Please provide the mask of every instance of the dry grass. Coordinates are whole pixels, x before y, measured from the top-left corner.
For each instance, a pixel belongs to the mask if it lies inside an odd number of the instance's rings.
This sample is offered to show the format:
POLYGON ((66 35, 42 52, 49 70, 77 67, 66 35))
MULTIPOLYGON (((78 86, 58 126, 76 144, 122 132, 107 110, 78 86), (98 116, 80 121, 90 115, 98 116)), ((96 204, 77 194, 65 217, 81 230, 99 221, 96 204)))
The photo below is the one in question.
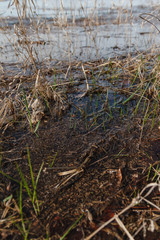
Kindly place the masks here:
POLYGON ((143 112, 144 124, 147 120, 156 122, 156 116, 158 116, 159 108, 158 102, 159 100, 159 56, 154 55, 154 53, 146 54, 142 53, 134 57, 129 56, 124 59, 120 59, 116 58, 111 60, 105 61, 86 62, 82 64, 80 63, 72 63, 72 65, 68 67, 62 64, 64 70, 59 71, 59 66, 52 68, 39 69, 33 76, 26 77, 21 75, 20 79, 25 79, 16 81, 17 78, 9 78, 9 86, 8 94, 1 99, 1 108, 0 113, 1 119, 0 123, 1 127, 17 120, 22 115, 27 116, 27 112, 25 106, 25 102, 23 96, 26 83, 28 82, 28 90, 25 92, 29 110, 32 116, 32 123, 36 123, 44 116, 46 111, 51 110, 49 104, 55 102, 55 112, 60 113, 65 110, 68 103, 72 105, 72 103, 67 100, 63 99, 62 87, 73 87, 77 85, 82 84, 83 80, 74 79, 74 74, 84 77, 84 82, 86 88, 81 96, 82 100, 87 94, 95 92, 95 86, 102 93, 106 93, 110 90, 127 97, 123 103, 124 105, 133 100, 133 98, 136 102, 134 112, 132 113, 136 115, 139 110, 140 106, 144 106, 143 112), (60 83, 58 79, 56 81, 53 85, 47 81, 45 73, 49 73, 53 74, 56 72, 61 74, 64 79, 64 83, 60 83), (100 87, 99 80, 106 82, 110 82, 110 86, 100 87), (119 84, 118 79, 122 79, 122 85, 119 84), (73 80, 70 82, 70 76, 73 76, 73 80), (95 80, 95 84, 93 84, 93 75, 95 80))
MULTIPOLYGON (((16 6, 19 24, 15 25, 14 32, 18 40, 18 45, 13 45, 15 50, 15 54, 20 55, 23 60, 23 65, 24 69, 19 71, 18 76, 9 76, 3 72, 2 82, 0 86, 6 90, 3 93, 0 89, 0 126, 3 135, 9 126, 13 126, 17 122, 20 126, 22 122, 26 127, 26 119, 32 129, 32 125, 38 124, 47 114, 53 117, 59 116, 70 107, 74 107, 84 115, 84 109, 73 103, 73 99, 69 100, 70 89, 76 90, 77 87, 83 83, 83 94, 76 93, 79 100, 83 100, 88 94, 96 95, 97 91, 101 94, 107 94, 110 90, 125 97, 121 105, 121 109, 131 101, 135 99, 135 104, 132 110, 131 117, 136 117, 140 119, 140 126, 141 132, 139 142, 140 145, 143 136, 143 132, 146 122, 152 129, 155 123, 159 123, 159 110, 160 82, 160 61, 159 49, 151 49, 147 52, 137 53, 133 56, 130 54, 123 58, 122 57, 88 62, 72 62, 71 57, 68 50, 68 63, 60 62, 53 67, 51 62, 47 65, 44 60, 42 52, 38 53, 34 47, 29 35, 28 30, 23 20, 27 16, 33 24, 32 27, 36 33, 37 38, 34 43, 41 44, 38 30, 41 25, 33 17, 32 9, 35 5, 33 0, 23 0, 22 5, 16 0, 11 3, 16 6), (54 84, 47 79, 48 75, 54 76, 59 74, 61 79, 56 78, 54 84), (25 74, 32 65, 32 70, 30 75, 25 74), (108 85, 101 86, 100 79, 102 83, 108 82, 108 85), (78 74, 78 80, 73 77, 78 74), (29 5, 29 11, 26 9, 29 5), (120 85, 119 80, 123 83, 120 85)), ((126 208, 116 214, 87 237, 83 239, 89 240, 102 230, 113 236, 107 226, 115 221, 129 239, 134 239, 143 230, 144 238, 148 228, 152 232, 157 231, 157 221, 159 221, 159 216, 154 214, 152 218, 148 219, 146 213, 142 211, 142 217, 135 222, 129 224, 125 223, 121 219, 129 210, 139 206, 142 202, 146 205, 150 205, 155 210, 160 211, 159 202, 155 203, 154 199, 147 200, 155 189, 160 191, 160 186, 159 171, 153 169, 157 175, 156 182, 146 183, 143 189, 132 201, 126 208)), ((24 222, 20 207, 12 195, 8 199, 4 199, 3 206, 3 211, 1 216, 0 225, 1 236, 5 239, 6 235, 19 234, 22 230, 25 237, 28 233, 24 226, 24 222), (21 231, 13 228, 20 223, 22 223, 22 227, 21 231)), ((79 168, 59 173, 60 176, 71 175, 57 185, 57 188, 65 185, 70 179, 84 171, 84 166, 87 160, 79 168)), ((92 26, 100 24, 98 16, 94 14, 85 18, 83 22, 85 31, 92 26)), ((70 25, 65 15, 55 23, 62 27, 70 25)), ((104 107, 109 105, 107 96, 102 109, 97 114, 110 111, 104 107)), ((122 20, 122 14, 124 10, 120 8, 118 12, 117 23, 120 24, 122 20)), ((73 14, 72 24, 76 24, 75 18, 73 14)), ((93 131, 103 124, 101 123, 93 129, 93 131)), ((118 239, 123 239, 118 235, 114 235, 118 239)), ((1 193, 3 190, 4 186, 0 186, 1 193)), ((68 46, 70 46, 70 41, 68 36, 68 46)), ((82 11, 86 14, 82 5, 82 11)), ((126 13, 132 15, 132 7, 130 13, 126 13)), ((92 13, 96 12, 95 8, 92 13)))
MULTIPOLYGON (((160 209, 159 205, 154 204, 154 202, 147 200, 147 198, 155 189, 156 188, 160 189, 159 178, 158 176, 158 183, 151 183, 145 186, 141 192, 140 192, 136 198, 133 198, 133 199, 130 205, 129 205, 124 209, 120 212, 116 214, 108 221, 104 223, 95 231, 92 234, 85 238, 85 240, 89 240, 93 237, 100 231, 106 227, 111 223, 114 221, 116 221, 120 228, 121 229, 122 229, 130 240, 134 240, 138 233, 143 229, 143 235, 144 239, 146 237, 146 233, 148 229, 152 232, 153 232, 159 228, 156 222, 157 221, 160 219, 158 215, 152 219, 147 219, 147 216, 146 218, 144 213, 143 217, 143 221, 142 219, 139 219, 137 224, 138 228, 133 234, 130 234, 130 233, 126 227, 120 219, 121 216, 128 211, 136 206, 137 207, 141 202, 145 202, 146 206, 146 208, 148 204, 159 211, 160 211, 160 209), (148 227, 147 221, 151 221, 150 222, 148 227), (144 193, 144 197, 143 195, 144 193)), ((135 222, 133 225, 136 224, 135 222)), ((132 228, 131 225, 130 228, 132 228)))

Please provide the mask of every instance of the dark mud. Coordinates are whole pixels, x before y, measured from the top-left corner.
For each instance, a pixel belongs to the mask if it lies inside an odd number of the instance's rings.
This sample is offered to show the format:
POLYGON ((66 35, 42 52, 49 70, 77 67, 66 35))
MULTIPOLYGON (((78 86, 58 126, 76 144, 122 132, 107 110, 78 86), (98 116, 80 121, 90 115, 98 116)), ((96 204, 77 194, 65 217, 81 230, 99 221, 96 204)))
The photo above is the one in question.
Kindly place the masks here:
MULTIPOLYGON (((79 120, 75 130, 70 123, 70 116, 68 114, 60 119, 50 119, 46 122, 42 122, 37 132, 38 136, 30 133, 29 129, 23 129, 16 125, 7 129, 4 135, 1 135, 1 170, 14 179, 20 181, 20 177, 15 163, 19 164, 18 165, 31 187, 31 180, 27 152, 27 145, 29 148, 31 161, 34 173, 34 177, 36 177, 43 161, 45 163, 39 180, 37 192, 38 199, 41 203, 39 216, 34 215, 33 207, 24 188, 23 191, 23 216, 29 223, 26 222, 26 227, 29 224, 29 239, 41 239, 46 237, 48 232, 51 239, 59 239, 70 226, 82 215, 83 216, 77 226, 69 234, 65 239, 82 239, 91 233, 102 223, 108 220, 116 213, 120 211, 130 203, 135 195, 146 185, 150 163, 156 168, 159 163, 159 157, 160 153, 159 148, 159 133, 156 125, 152 131, 145 127, 142 140, 140 142, 140 119, 120 118, 109 122, 106 130, 102 127, 92 129, 92 131, 86 130, 85 120, 79 120), (59 176, 59 172, 65 172, 73 169, 82 170, 67 180, 72 174, 64 176, 59 176)), ((140 218, 147 219, 153 218, 155 208, 143 204, 130 210, 125 214, 121 218, 132 234, 135 230, 138 223, 139 224, 140 218)), ((12 194, 16 202, 19 195, 19 184, 9 179, 1 174, 1 201, 12 194)), ((122 230, 115 224, 111 224, 92 239, 127 239, 122 230)), ((5 226, 1 233, 2 239, 24 239, 19 234, 16 228, 12 223, 9 227, 5 226)), ((135 239, 157 239, 159 230, 152 232, 148 232, 146 238, 143 238, 143 231, 141 231, 135 239)), ((12 215, 18 219, 18 214, 15 209, 13 201, 7 217, 12 215)), ((148 198, 152 201, 158 203, 159 195, 157 190, 148 198)), ((150 173, 148 184, 154 175, 154 173, 150 173)), ((2 203, 1 214, 2 215, 4 207, 2 203)), ((159 220, 155 223, 160 224, 159 220)))
MULTIPOLYGON (((122 56, 120 62, 133 50, 135 57, 137 45, 143 50, 157 42, 157 34, 152 40, 155 30, 145 27, 139 29, 140 22, 137 9, 131 13, 136 15, 135 24, 138 28, 133 30, 132 22, 124 22, 131 12, 124 13, 121 22, 117 17, 117 11, 107 15, 105 8, 102 16, 98 16, 98 22, 83 17, 75 20, 74 24, 70 18, 66 23, 56 22, 56 19, 41 19, 38 33, 35 37, 35 29, 27 29, 29 38, 24 38, 20 35, 15 36, 13 44, 7 42, 5 36, 11 38, 15 34, 14 24, 18 25, 17 17, 6 20, 6 25, 0 25, 3 31, 0 44, 1 63, 0 68, 1 77, 0 88, 0 98, 13 97, 20 92, 20 100, 24 103, 23 91, 32 96, 36 77, 33 65, 25 54, 26 44, 26 39, 36 55, 38 61, 36 63, 43 73, 47 81, 55 90, 64 93, 62 97, 66 105, 65 111, 60 114, 54 114, 54 106, 50 101, 50 111, 42 118, 36 134, 32 133, 29 124, 26 119, 26 109, 16 118, 12 118, 7 126, 6 121, 0 133, 0 199, 1 203, 0 214, 0 235, 2 239, 24 239, 24 224, 29 233, 28 239, 58 239, 80 218, 74 229, 67 234, 66 239, 84 239, 101 225, 130 204, 135 196, 149 183, 158 180, 158 176, 152 168, 159 169, 159 159, 160 155, 159 121, 155 120, 153 129, 150 118, 143 128, 144 104, 140 104, 137 115, 132 114, 139 99, 137 95, 125 104, 124 103, 136 88, 136 76, 133 84, 126 73, 116 71, 120 65, 111 60, 111 64, 104 65, 101 69, 95 66, 105 63, 102 59, 110 58, 118 54, 122 56), (37 185, 37 197, 39 201, 40 212, 36 215, 31 201, 24 186, 22 190, 23 217, 20 211, 21 200, 20 202, 22 174, 20 178, 20 168, 31 190, 32 184, 27 150, 28 148, 35 180, 43 163, 43 168, 37 185), (102 58, 99 62, 85 64, 85 59, 97 59, 102 58), (78 62, 73 65, 80 67, 74 68, 71 63, 74 59, 78 62), (67 64, 62 66, 61 59, 66 60, 67 64), (21 61, 25 55, 26 62, 21 61), (94 72, 89 68, 93 65, 94 72), (60 66, 57 71, 54 66, 60 66), (86 71, 81 71, 83 66, 86 71)), ((149 204, 141 203, 121 215, 121 220, 132 235, 140 228, 143 222, 145 226, 136 234, 135 239, 159 239, 160 223, 159 210, 149 204), (151 219, 155 223, 153 232, 151 228, 151 219)), ((126 235, 115 221, 96 235, 92 239, 127 239, 126 235)), ((160 206, 159 193, 156 188, 147 198, 156 206, 160 206)), ((31 20, 27 19, 24 23, 25 28, 31 20)), ((156 50, 157 58, 159 50, 156 50)), ((124 62, 124 68, 128 66, 124 62)), ((147 69, 152 68, 151 64, 147 69)))

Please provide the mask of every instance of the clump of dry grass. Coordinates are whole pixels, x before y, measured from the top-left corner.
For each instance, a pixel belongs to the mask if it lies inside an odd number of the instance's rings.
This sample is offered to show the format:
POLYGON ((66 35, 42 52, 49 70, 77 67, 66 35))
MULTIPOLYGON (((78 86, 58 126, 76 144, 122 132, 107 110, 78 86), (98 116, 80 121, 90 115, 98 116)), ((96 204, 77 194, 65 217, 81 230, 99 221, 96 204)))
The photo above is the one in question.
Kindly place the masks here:
MULTIPOLYGON (((153 199, 153 202, 147 199, 152 193, 157 188, 160 192, 160 185, 159 178, 160 180, 160 175, 158 172, 158 177, 157 182, 155 182, 147 184, 137 196, 137 197, 133 199, 130 205, 129 205, 120 212, 114 215, 113 217, 103 224, 91 234, 87 237, 86 236, 85 240, 89 240, 93 237, 100 231, 104 229, 110 224, 114 221, 116 221, 116 222, 120 228, 127 236, 130 240, 134 240, 137 235, 142 231, 143 231, 143 236, 145 239, 147 230, 151 231, 152 232, 157 231, 159 228, 157 222, 160 218, 159 215, 154 216, 150 219, 148 219, 147 214, 143 213, 143 218, 141 214, 141 218, 139 219, 138 220, 137 224, 133 222, 134 223, 127 224, 126 223, 127 227, 125 225, 121 220, 122 215, 124 214, 131 209, 133 209, 136 205, 136 207, 142 203, 142 202, 145 203, 146 207, 149 205, 154 209, 160 212, 160 206, 155 204, 153 199), (130 227, 130 231, 128 230, 130 227)), ((116 237, 118 236, 118 239, 122 239, 119 236, 120 235, 115 235, 116 237)), ((109 231, 105 230, 109 233, 110 235, 109 231)), ((114 234, 110 234, 112 235, 114 236, 114 234)))
POLYGON ((0 128, 2 128, 5 124, 5 129, 18 119, 20 115, 23 110, 23 105, 18 91, 16 90, 18 89, 14 89, 10 94, 3 99, 0 99, 0 128))
MULTIPOLYGON (((26 28, 23 23, 23 19, 27 14, 26 10, 28 4, 30 9, 34 2, 31 0, 23 0, 21 6, 18 0, 14 0, 13 3, 16 7, 19 20, 19 26, 15 26, 15 33, 19 41, 19 48, 15 48, 17 54, 21 53, 19 52, 20 47, 25 53, 24 64, 26 69, 31 64, 33 68, 27 90, 24 90, 24 81, 20 81, 11 87, 15 79, 10 80, 10 88, 7 96, 1 97, 0 102, 0 127, 5 131, 13 123, 19 121, 24 121, 24 119, 28 119, 30 125, 38 123, 48 113, 52 116, 58 116, 68 108, 68 101, 63 97, 63 93, 57 88, 60 86, 67 86, 74 89, 74 87, 83 82, 86 87, 83 94, 81 94, 80 99, 85 98, 89 93, 96 94, 97 89, 106 94, 109 89, 126 96, 126 100, 121 104, 125 105, 133 99, 135 99, 136 103, 132 112, 132 116, 139 116, 141 120, 140 123, 141 134, 140 138, 142 138, 144 125, 149 120, 151 127, 159 120, 159 96, 160 92, 159 58, 159 54, 156 55, 157 50, 146 53, 139 53, 134 56, 129 55, 124 58, 116 58, 104 61, 104 60, 90 62, 78 63, 72 63, 69 58, 69 66, 65 67, 61 71, 63 76, 64 82, 57 84, 55 89, 52 84, 48 82, 45 73, 49 72, 60 71, 54 67, 48 68, 44 64, 43 59, 39 60, 38 55, 32 45, 26 28), (70 82, 69 79, 77 70, 81 76, 83 76, 81 80, 75 81, 70 82), (108 81, 109 86, 100 87, 99 80, 108 81), (93 74, 96 80, 95 86, 92 79, 93 74), (120 78, 122 81, 122 87, 119 83, 120 78)), ((153 201, 147 199, 155 189, 160 188, 159 179, 159 171, 157 181, 146 185, 133 201, 124 209, 113 216, 110 220, 103 224, 95 231, 84 239, 89 240, 101 230, 106 228, 111 222, 117 222, 118 226, 122 229, 129 239, 134 239, 143 229, 144 235, 148 228, 153 232, 157 230, 157 222, 159 217, 148 219, 144 213, 143 218, 138 220, 138 227, 135 227, 135 222, 130 225, 122 222, 121 217, 131 209, 142 203, 146 203, 160 211, 160 206, 153 201)), ((3 204, 4 210, 2 213, 0 224, 3 229, 1 235, 5 237, 8 233, 12 236, 12 230, 7 230, 12 227, 13 223, 23 222, 21 217, 19 208, 12 196, 3 204)), ((80 168, 60 173, 62 175, 72 174, 60 185, 65 185, 71 178, 84 171, 81 165, 80 168)), ((38 23, 33 22, 38 37, 38 23)), ((99 23, 92 19, 92 24, 99 23)), ((119 17, 117 21, 122 21, 119 17)), ((83 163, 86 164, 88 160, 83 163)), ((107 98, 105 104, 107 104, 107 98)))
MULTIPOLYGON (((116 92, 126 96, 126 100, 122 104, 126 104, 134 99, 137 102, 133 113, 137 114, 140 109, 143 108, 143 112, 144 124, 147 120, 152 121, 157 121, 159 109, 158 100, 159 102, 159 55, 155 56, 154 53, 147 54, 143 53, 137 55, 134 57, 129 56, 123 59, 117 58, 105 61, 104 60, 92 62, 83 63, 81 68, 81 63, 72 63, 72 66, 63 70, 61 74, 65 76, 63 84, 57 84, 56 88, 64 86, 73 86, 80 83, 80 81, 65 82, 70 76, 74 76, 74 72, 79 72, 79 76, 84 76, 84 81, 86 84, 86 93, 81 95, 81 98, 85 97, 87 93, 91 92, 94 93, 95 86, 92 82, 92 75, 97 79, 95 83, 97 87, 99 87, 101 93, 107 93, 108 89, 114 90, 116 92), (111 86, 103 87, 98 84, 99 78, 109 82, 111 86), (119 79, 122 79, 122 85, 119 84, 119 79)), ((67 101, 62 97, 63 93, 61 91, 57 91, 53 85, 47 81, 45 73, 50 72, 54 73, 59 71, 59 65, 57 70, 52 68, 42 69, 36 70, 35 74, 30 79, 28 94, 26 91, 28 105, 31 112, 33 124, 37 123, 48 111, 54 115, 61 114, 67 107, 67 101)), ((26 114, 25 104, 23 100, 23 87, 25 82, 21 81, 21 80, 12 86, 14 79, 10 83, 10 92, 7 97, 1 100, 1 109, 0 113, 1 119, 1 126, 12 121, 17 119, 19 114, 22 113, 26 114)))
POLYGON ((32 104, 31 106, 32 110, 32 114, 31 119, 32 123, 35 124, 43 117, 48 110, 52 113, 52 117, 53 116, 61 115, 62 111, 65 111, 67 107, 67 106, 65 103, 65 102, 61 96, 60 93, 56 92, 51 85, 49 85, 45 80, 45 83, 43 85, 40 76, 40 71, 39 69, 35 83, 34 92, 36 96, 36 98, 32 104), (52 108, 51 106, 52 103, 52 108))
MULTIPOLYGON (((72 76, 81 64, 82 68, 82 74, 84 74, 87 88, 86 93, 81 96, 85 97, 88 92, 89 94, 91 85, 88 81, 88 77, 90 79, 91 74, 98 75, 98 79, 104 76, 109 83, 113 79, 112 83, 118 87, 109 87, 114 89, 115 92, 124 94, 129 98, 123 103, 125 104, 136 97, 137 103, 135 110, 136 114, 140 105, 145 104, 144 111, 144 123, 151 115, 154 119, 159 110, 157 102, 159 98, 159 65, 158 56, 154 56, 154 53, 140 53, 132 57, 130 55, 123 59, 119 58, 115 58, 110 60, 98 62, 84 63, 72 63, 69 53, 69 70, 72 76), (119 88, 118 84, 118 79, 123 79, 123 82, 128 81, 128 86, 119 88)), ((51 111, 50 103, 53 99, 52 103, 55 107, 55 112, 60 112, 64 110, 64 101, 59 93, 56 92, 47 81, 44 73, 46 67, 44 62, 42 53, 39 54, 32 44, 27 28, 24 23, 24 18, 28 17, 32 26, 33 30, 36 34, 38 42, 40 39, 38 29, 40 25, 33 15, 32 9, 35 8, 35 4, 33 0, 24 0, 21 2, 15 0, 11 3, 16 7, 19 24, 14 27, 15 34, 17 37, 18 46, 14 45, 15 53, 23 59, 24 72, 31 64, 32 68, 32 73, 34 76, 32 80, 32 88, 27 94, 26 98, 31 116, 31 121, 33 124, 38 122, 45 114, 48 110, 51 111), (41 61, 39 58, 41 55, 41 61)), ((11 121, 16 120, 17 114, 20 112, 24 112, 27 117, 24 101, 23 103, 19 89, 23 90, 23 84, 21 84, 14 93, 9 95, 9 97, 1 100, 1 108, 0 112, 1 120, 0 124, 1 126, 11 121)), ((88 16, 83 6, 81 4, 82 11, 87 20, 89 18, 87 26, 94 25, 96 20, 98 26, 98 19, 96 13, 96 4, 92 15, 88 16)), ((119 8, 117 21, 120 21, 122 8, 119 8)), ((62 1, 61 6, 64 14, 63 3, 62 1)), ((108 88, 103 88, 104 93, 108 88)), ((69 74, 67 69, 66 76, 69 74)), ((131 3, 131 12, 132 10, 132 1, 131 3)))
POLYGON ((11 195, 3 199, 3 209, 0 222, 1 232, 0 230, 2 239, 6 239, 8 236, 12 236, 16 234, 19 235, 19 233, 18 229, 14 229, 13 227, 14 223, 15 225, 21 222, 20 214, 20 210, 15 200, 12 195, 11 195))

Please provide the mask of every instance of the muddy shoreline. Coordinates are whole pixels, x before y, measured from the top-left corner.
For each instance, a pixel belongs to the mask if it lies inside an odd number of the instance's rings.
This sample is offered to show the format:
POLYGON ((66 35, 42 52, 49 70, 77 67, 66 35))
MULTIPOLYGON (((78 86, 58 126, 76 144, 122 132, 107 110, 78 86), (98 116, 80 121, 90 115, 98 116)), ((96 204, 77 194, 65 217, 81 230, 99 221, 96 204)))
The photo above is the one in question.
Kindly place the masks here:
MULTIPOLYGON (((76 131, 70 127, 70 119, 64 118, 56 122, 51 120, 45 125, 42 124, 38 131, 38 138, 34 135, 27 132, 21 137, 21 131, 15 128, 13 136, 9 128, 1 139, 2 157, 1 168, 8 176, 19 181, 21 180, 16 165, 17 162, 31 188, 29 165, 28 167, 27 145, 29 148, 31 161, 35 179, 43 161, 44 163, 43 170, 40 177, 37 190, 38 199, 41 204, 40 209, 40 214, 36 217, 33 212, 32 207, 24 190, 23 202, 24 206, 23 215, 32 224, 30 228, 30 237, 38 239, 46 234, 46 227, 48 231, 51 239, 59 239, 64 233, 80 215, 84 215, 78 227, 69 234, 66 239, 80 239, 92 232, 98 227, 100 223, 105 221, 128 205, 132 200, 134 192, 140 191, 146 183, 146 180, 150 164, 156 167, 159 162, 159 135, 156 127, 152 132, 144 131, 145 136, 139 146, 139 135, 138 122, 132 120, 126 119, 119 121, 117 126, 117 121, 111 123, 109 129, 105 131, 98 129, 91 132, 86 131, 84 123, 80 122, 77 127, 76 131), (60 173, 69 171, 77 168, 77 174, 68 179, 71 174, 59 176, 60 173), (92 215, 92 221, 88 216, 87 211, 92 215), (56 157, 52 166, 52 162, 55 156, 56 157)), ((12 193, 12 200, 17 198, 19 189, 19 185, 12 180, 1 175, 1 186, 3 190, 0 195, 2 200, 12 193)), ((128 228, 131 221, 130 231, 133 231, 135 222, 140 218, 141 214, 145 215, 143 208, 147 210, 147 206, 142 204, 142 211, 140 205, 135 217, 134 207, 128 214, 121 217, 128 228)), ((114 239, 123 235, 121 231, 117 230, 115 235, 115 226, 111 225, 108 230, 102 231, 92 239, 103 239, 105 238, 114 239)), ((15 228, 11 229, 4 228, 1 236, 7 239, 20 239, 15 228)), ((11 216, 19 216, 13 202, 8 213, 11 216)), ((158 234, 155 230, 151 236, 149 231, 146 239, 156 239, 158 234)), ((157 190, 149 197, 150 201, 159 197, 157 190)), ((143 234, 141 233, 136 239, 142 239, 143 234)), ((154 173, 149 176, 153 177, 154 173)), ((148 210, 152 212, 152 208, 148 210)))
MULTIPOLYGON (((121 7, 98 12, 98 8, 93 9, 95 14, 82 16, 74 19, 73 16, 60 15, 58 19, 41 16, 39 21, 32 16, 23 20, 23 17, 1 19, 0 46, 0 207, 0 238, 8 240, 32 239, 75 240, 88 239, 103 240, 141 239, 150 240, 159 239, 160 225, 159 165, 160 161, 159 114, 160 110, 159 99, 159 69, 160 65, 159 44, 159 36, 154 28, 147 21, 140 26, 139 9, 143 14, 146 9, 138 7, 130 10, 121 7)), ((153 16, 149 15, 154 23, 159 27, 153 16)), ((147 11, 156 10, 152 8, 147 11)))
MULTIPOLYGON (((1 215, 7 214, 11 222, 9 227, 4 223, 1 235, 2 239, 23 239, 17 229, 19 214, 17 203, 22 179, 21 170, 28 183, 29 189, 33 188, 30 176, 30 169, 28 160, 30 157, 35 180, 39 173, 39 169, 43 166, 38 182, 37 191, 40 212, 36 215, 25 188, 22 189, 23 203, 23 217, 25 221, 25 227, 29 229, 29 238, 40 239, 49 235, 51 239, 59 239, 74 222, 81 217, 77 226, 67 234, 66 239, 83 239, 96 230, 104 222, 113 217, 117 213, 130 204, 135 194, 140 191, 151 182, 154 176, 154 170, 149 170, 150 166, 157 168, 159 164, 159 141, 158 118, 154 124, 154 128, 151 128, 151 120, 143 127, 143 103, 139 108, 137 115, 133 116, 133 111, 139 98, 130 101, 131 105, 125 110, 122 103, 127 100, 126 89, 132 89, 127 74, 118 75, 120 80, 124 76, 121 86, 122 92, 117 91, 120 87, 120 81, 117 82, 116 71, 117 67, 113 63, 92 62, 92 68, 94 72, 94 82, 90 63, 86 63, 85 68, 88 66, 87 78, 90 91, 86 91, 86 80, 82 70, 79 74, 76 68, 72 67, 72 76, 78 76, 68 83, 68 79, 61 85, 61 76, 67 71, 67 67, 59 67, 60 74, 57 80, 57 87, 53 90, 65 92, 65 99, 69 99, 70 103, 64 112, 56 116, 51 112, 42 118, 36 134, 32 133, 29 125, 25 117, 16 120, 11 124, 3 127, 1 131, 1 201, 11 195, 11 202, 9 208, 5 214, 5 206, 2 205, 1 215), (107 70, 98 70, 98 65, 105 65, 107 70), (107 93, 109 104, 105 101, 107 93), (12 217, 16 223, 12 225, 12 217), (114 71, 114 78, 110 79, 114 71)), ((141 217, 145 220, 149 230, 149 225, 148 219, 154 216, 154 209, 144 203, 132 208, 120 218, 132 234, 135 230, 137 224, 141 225, 141 217)), ((97 234, 93 239, 126 239, 123 231, 113 223, 97 234)), ((158 228, 152 233, 148 230, 145 238, 142 230, 134 239, 157 239, 159 232, 158 228)), ((159 205, 159 193, 156 188, 147 199, 159 205)), ((26 84, 26 93, 31 91, 27 87, 33 88, 32 81, 25 77, 21 84, 26 84)), ((49 78, 55 71, 43 72, 49 78)), ((12 85, 15 90, 19 82, 12 85)), ((49 102, 51 108, 53 102, 49 102)), ((155 224, 159 225, 159 219, 155 224)))

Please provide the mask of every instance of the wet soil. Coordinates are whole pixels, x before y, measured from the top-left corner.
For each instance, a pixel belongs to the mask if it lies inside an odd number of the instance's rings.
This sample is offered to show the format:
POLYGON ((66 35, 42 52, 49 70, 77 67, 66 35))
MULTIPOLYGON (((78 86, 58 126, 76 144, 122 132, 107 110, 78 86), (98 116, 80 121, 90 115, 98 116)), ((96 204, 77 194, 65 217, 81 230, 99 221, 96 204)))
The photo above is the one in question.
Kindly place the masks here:
MULTIPOLYGON (((160 156, 160 150, 159 123, 157 119, 152 129, 150 119, 143 128, 142 104, 136 117, 132 113, 132 108, 135 104, 136 99, 130 100, 126 110, 122 104, 129 96, 120 90, 126 90, 131 83, 127 75, 120 72, 116 77, 116 70, 120 65, 112 64, 101 70, 95 67, 104 63, 102 59, 114 56, 118 54, 124 57, 139 44, 143 50, 152 45, 152 34, 156 31, 145 26, 139 31, 139 11, 135 10, 136 14, 135 22, 138 26, 138 30, 132 28, 132 24, 124 22, 129 13, 124 14, 120 23, 115 12, 108 16, 105 10, 103 16, 98 16, 98 24, 94 21, 89 25, 90 21, 86 17, 76 19, 74 24, 69 18, 66 26, 60 23, 56 24, 55 19, 40 19, 43 23, 39 29, 38 41, 33 28, 28 29, 31 38, 29 42, 37 54, 43 53, 38 63, 38 67, 43 69, 42 64, 53 70, 43 73, 50 84, 58 86, 67 96, 68 105, 62 116, 51 114, 44 117, 41 122, 36 134, 32 133, 28 123, 24 118, 15 120, 0 131, 0 217, 0 238, 5 239, 23 239, 24 227, 22 222, 24 218, 25 229, 30 229, 28 239, 60 239, 69 228, 79 219, 77 223, 65 239, 77 240, 84 239, 101 225, 130 204, 135 196, 150 182, 156 182, 158 177, 152 167, 159 170, 160 156), (31 190, 32 188, 31 172, 28 160, 29 154, 35 180, 41 167, 44 163, 37 186, 37 197, 39 202, 40 212, 36 215, 30 198, 24 186, 21 191, 22 174, 20 175, 20 169, 31 190), (86 81, 80 60, 100 58, 102 60, 94 66, 95 76, 90 69, 90 62, 84 66, 90 90, 86 92, 86 81), (75 68, 68 68, 68 58, 69 62, 76 59, 76 64, 81 70, 81 75, 75 68), (22 194, 23 217, 20 211, 20 198, 22 194), (66 59, 67 66, 63 67, 60 63, 61 59, 66 59), (7 205, 4 201, 8 196, 10 200, 7 205), (144 41, 149 41, 149 45, 144 45, 144 41), (59 71, 55 71, 55 65, 59 67, 59 71), (110 113, 114 110, 113 117, 110 113), (151 39, 147 39, 151 33, 151 39)), ((25 73, 22 77, 19 68, 23 66, 12 62, 22 62, 21 55, 15 53, 14 45, 21 52, 26 45, 22 35, 16 38, 13 45, 7 42, 3 32, 1 39, 1 72, 0 95, 2 99, 9 96, 14 97, 21 86, 26 93, 31 93, 35 83, 36 75, 30 62, 25 61, 23 65, 25 73)), ((121 216, 121 220, 132 235, 139 229, 143 222, 145 226, 136 234, 135 239, 159 240, 160 227, 159 210, 149 204, 142 203, 129 210, 121 216), (155 224, 151 230, 151 219, 155 224)), ((127 239, 126 235, 115 221, 92 238, 96 240, 111 239, 127 239)), ((18 24, 17 18, 11 18, 6 21, 6 35, 10 38, 15 35, 14 24, 18 24)), ((160 196, 157 188, 148 196, 148 200, 160 207, 160 196)), ((29 19, 23 24, 28 27, 29 19)))
MULTIPOLYGON (((3 136, 1 134, 1 150, 2 148, 1 170, 14 179, 20 181, 20 176, 17 169, 17 164, 22 171, 31 188, 31 180, 27 152, 27 145, 29 148, 30 156, 35 179, 43 161, 44 163, 43 170, 39 179, 37 190, 37 195, 40 202, 40 212, 38 216, 35 215, 31 202, 24 188, 23 191, 23 217, 30 223, 25 222, 27 227, 29 223, 29 239, 44 239, 49 232, 50 239, 59 239, 72 224, 82 215, 82 218, 74 229, 67 235, 66 239, 82 239, 87 236, 97 228, 101 224, 130 204, 133 198, 147 183, 147 178, 150 164, 156 167, 159 163, 160 147, 159 149, 160 139, 156 124, 154 129, 150 130, 146 127, 144 130, 142 139, 140 142, 140 119, 128 117, 116 119, 109 123, 106 131, 101 127, 92 131, 86 130, 85 121, 79 120, 77 124, 76 130, 70 125, 70 115, 67 114, 60 119, 56 119, 49 118, 47 122, 42 122, 37 132, 38 136, 30 133, 30 129, 22 128, 18 125, 7 129, 3 136), (60 173, 76 169, 76 174, 71 173, 67 175, 58 176, 60 173)), ((154 216, 154 209, 156 214, 159 214, 154 208, 146 204, 140 204, 122 216, 122 220, 126 225, 131 233, 134 233, 141 218, 146 221, 154 216)), ((20 184, 0 174, 1 182, 1 190, 0 197, 2 202, 7 197, 12 194, 14 199, 18 203, 20 184)), ((127 239, 124 233, 115 222, 96 235, 93 239, 127 239)), ((23 239, 15 226, 11 224, 7 227, 5 226, 1 233, 1 239, 23 239)), ((145 238, 142 230, 134 239, 158 239, 159 227, 157 231, 151 232, 149 230, 145 238)), ((15 209, 14 202, 12 202, 12 208, 9 209, 8 216, 19 216, 15 209)), ((158 203, 159 195, 157 190, 148 198, 152 201, 158 203)), ((150 173, 148 184, 154 175, 154 173, 150 173)), ((3 213, 4 207, 2 204, 1 213, 3 213)), ((160 224, 158 220, 156 225, 160 224)))

